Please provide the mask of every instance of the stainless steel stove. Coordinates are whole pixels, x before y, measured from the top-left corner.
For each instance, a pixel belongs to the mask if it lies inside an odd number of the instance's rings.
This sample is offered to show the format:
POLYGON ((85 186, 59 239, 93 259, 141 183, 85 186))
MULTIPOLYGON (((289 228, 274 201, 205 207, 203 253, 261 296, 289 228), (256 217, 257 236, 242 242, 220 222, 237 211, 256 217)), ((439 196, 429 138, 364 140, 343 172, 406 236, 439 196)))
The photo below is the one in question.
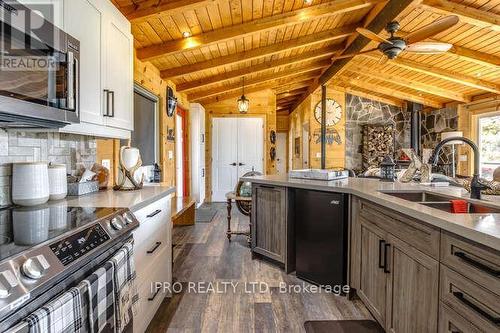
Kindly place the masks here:
POLYGON ((125 241, 130 241, 132 231, 140 224, 128 208, 94 208, 68 207, 64 204, 52 204, 52 205, 30 208, 11 208, 0 210, 0 331, 4 331, 41 305, 49 299, 83 278, 121 247, 125 241))

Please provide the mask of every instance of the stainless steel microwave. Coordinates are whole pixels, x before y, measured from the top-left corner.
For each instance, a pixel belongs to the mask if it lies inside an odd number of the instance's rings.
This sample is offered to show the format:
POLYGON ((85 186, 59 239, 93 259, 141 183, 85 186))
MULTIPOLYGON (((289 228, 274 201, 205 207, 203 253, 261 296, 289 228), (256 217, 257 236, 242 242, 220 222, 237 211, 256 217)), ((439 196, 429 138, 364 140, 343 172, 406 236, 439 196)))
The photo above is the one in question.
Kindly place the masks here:
POLYGON ((56 27, 51 23, 26 7, 14 1, 0 0, 0 127, 27 128, 56 128, 79 122, 79 77, 80 45, 79 41, 56 27))

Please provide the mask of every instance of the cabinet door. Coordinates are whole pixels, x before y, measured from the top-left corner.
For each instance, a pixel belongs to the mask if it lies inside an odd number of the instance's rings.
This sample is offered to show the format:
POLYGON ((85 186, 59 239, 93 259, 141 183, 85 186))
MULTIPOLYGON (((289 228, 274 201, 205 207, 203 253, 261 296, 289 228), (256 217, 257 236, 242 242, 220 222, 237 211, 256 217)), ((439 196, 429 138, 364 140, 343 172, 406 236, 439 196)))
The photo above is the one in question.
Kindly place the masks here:
POLYGON ((102 58, 101 37, 102 33, 103 15, 102 10, 95 6, 94 1, 86 0, 65 0, 64 8, 65 10, 65 30, 71 35, 80 41, 80 120, 83 122, 103 125, 102 106, 102 58))
POLYGON ((385 262, 384 254, 387 234, 383 231, 363 218, 360 218, 361 226, 360 249, 359 253, 360 257, 359 268, 360 279, 359 288, 357 292, 359 296, 367 306, 378 322, 384 325, 387 317, 386 311, 387 291, 388 278, 389 274, 385 272, 383 267, 385 262))
POLYGON ((106 21, 106 41, 105 45, 106 59, 106 66, 105 70, 106 76, 106 80, 105 89, 110 90, 105 96, 104 106, 106 125, 123 129, 133 130, 133 62, 132 37, 130 31, 125 31, 114 15, 108 15, 106 21))
POLYGON ((286 241, 287 237, 286 222, 286 189, 281 187, 276 187, 264 185, 258 185, 253 187, 252 224, 252 249, 253 251, 264 255, 279 262, 285 263, 286 241))
POLYGON ((387 331, 400 333, 407 332, 437 332, 439 293, 438 295, 439 277, 439 265, 436 260, 410 246, 406 243, 390 235, 388 241, 390 244, 390 255, 391 261, 389 265, 390 276, 389 291, 390 297, 388 301, 387 309, 390 309, 388 315, 388 319, 386 327, 387 331))

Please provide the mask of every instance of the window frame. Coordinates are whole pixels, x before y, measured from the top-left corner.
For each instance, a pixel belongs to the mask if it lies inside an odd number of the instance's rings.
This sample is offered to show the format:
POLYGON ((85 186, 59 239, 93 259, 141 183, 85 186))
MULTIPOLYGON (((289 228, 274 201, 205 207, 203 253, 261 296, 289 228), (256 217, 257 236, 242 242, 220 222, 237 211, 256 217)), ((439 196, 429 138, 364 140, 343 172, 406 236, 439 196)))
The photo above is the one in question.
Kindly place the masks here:
POLYGON ((496 116, 500 116, 500 111, 496 110, 497 111, 486 112, 475 115, 475 131, 476 133, 475 138, 478 146, 479 152, 479 176, 482 177, 482 163, 483 163, 481 154, 482 148, 480 125, 481 119, 486 118, 494 117, 496 116))

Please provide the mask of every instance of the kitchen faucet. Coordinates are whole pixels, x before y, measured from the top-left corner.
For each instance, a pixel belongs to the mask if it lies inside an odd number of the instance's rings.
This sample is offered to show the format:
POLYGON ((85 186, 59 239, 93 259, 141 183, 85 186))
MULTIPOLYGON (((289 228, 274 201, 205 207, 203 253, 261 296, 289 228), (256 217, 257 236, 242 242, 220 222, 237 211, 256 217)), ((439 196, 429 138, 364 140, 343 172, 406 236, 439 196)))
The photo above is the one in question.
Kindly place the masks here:
POLYGON ((436 166, 438 161, 438 156, 443 146, 447 143, 451 141, 461 141, 468 144, 472 148, 474 155, 474 164, 473 177, 471 181, 471 193, 470 195, 471 199, 481 199, 481 190, 486 187, 479 181, 479 150, 477 145, 471 140, 467 138, 463 137, 451 137, 445 139, 438 143, 428 161, 433 164, 432 165, 436 166))

